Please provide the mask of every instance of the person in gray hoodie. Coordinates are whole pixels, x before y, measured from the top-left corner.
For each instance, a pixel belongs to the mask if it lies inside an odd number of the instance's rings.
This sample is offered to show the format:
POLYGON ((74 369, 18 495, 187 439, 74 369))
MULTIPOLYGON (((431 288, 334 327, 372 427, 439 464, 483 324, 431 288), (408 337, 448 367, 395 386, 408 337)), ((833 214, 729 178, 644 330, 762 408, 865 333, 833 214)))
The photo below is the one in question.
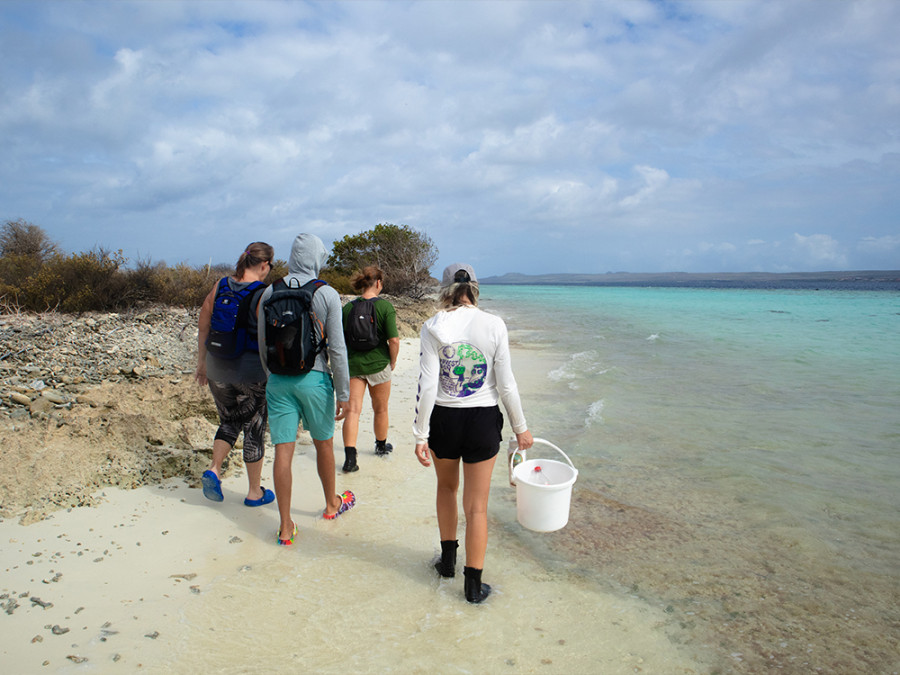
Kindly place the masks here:
MULTIPOLYGON (((258 341, 261 360, 268 374, 266 393, 270 431, 275 450, 273 478, 280 519, 277 541, 281 545, 292 545, 297 534, 297 528, 291 517, 292 477, 292 462, 299 423, 310 433, 317 453, 317 469, 326 501, 323 517, 330 520, 346 512, 355 505, 355 496, 348 490, 337 496, 333 444, 335 422, 344 419, 349 401, 349 375, 347 353, 343 336, 341 299, 336 290, 328 285, 321 286, 313 296, 312 309, 320 322, 316 330, 322 330, 328 346, 317 354, 313 369, 302 375, 281 375, 269 371, 266 350, 266 324, 262 309, 272 293, 274 284, 266 289, 259 301, 258 341)), ((294 239, 288 265, 289 273, 284 279, 285 284, 301 286, 317 277, 329 256, 320 237, 310 234, 300 234, 294 239)))

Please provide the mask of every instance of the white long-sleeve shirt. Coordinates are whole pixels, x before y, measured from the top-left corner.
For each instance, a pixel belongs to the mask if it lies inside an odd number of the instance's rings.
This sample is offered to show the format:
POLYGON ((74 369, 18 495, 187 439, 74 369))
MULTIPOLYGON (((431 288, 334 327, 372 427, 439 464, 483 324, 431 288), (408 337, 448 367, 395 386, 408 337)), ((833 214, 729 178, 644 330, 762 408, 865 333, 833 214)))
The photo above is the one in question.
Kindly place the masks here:
POLYGON ((527 430, 516 382, 512 371, 507 329, 502 319, 469 305, 462 305, 454 309, 440 312, 423 324, 420 339, 420 370, 415 421, 413 429, 417 444, 427 442, 433 405, 449 407, 490 407, 502 400, 514 433, 521 433, 527 430))

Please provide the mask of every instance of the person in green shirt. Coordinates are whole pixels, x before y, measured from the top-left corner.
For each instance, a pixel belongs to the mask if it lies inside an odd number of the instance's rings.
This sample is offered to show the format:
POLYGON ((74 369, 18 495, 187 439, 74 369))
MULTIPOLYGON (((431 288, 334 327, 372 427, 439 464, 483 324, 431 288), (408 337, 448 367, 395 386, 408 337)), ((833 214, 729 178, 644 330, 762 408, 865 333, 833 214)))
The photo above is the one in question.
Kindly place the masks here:
POLYGON ((379 296, 383 289, 383 271, 376 266, 368 266, 353 276, 351 283, 360 296, 343 307, 345 339, 347 346, 350 376, 350 391, 349 406, 343 423, 342 432, 345 449, 345 460, 342 470, 346 473, 358 471, 356 446, 363 399, 367 388, 370 395, 374 416, 375 454, 379 456, 387 455, 393 448, 387 439, 389 421, 388 410, 392 371, 396 365, 400 344, 396 321, 396 313, 392 304, 379 296), (371 325, 372 340, 367 342, 365 331, 357 327, 371 325), (351 326, 355 321, 356 327, 351 326))

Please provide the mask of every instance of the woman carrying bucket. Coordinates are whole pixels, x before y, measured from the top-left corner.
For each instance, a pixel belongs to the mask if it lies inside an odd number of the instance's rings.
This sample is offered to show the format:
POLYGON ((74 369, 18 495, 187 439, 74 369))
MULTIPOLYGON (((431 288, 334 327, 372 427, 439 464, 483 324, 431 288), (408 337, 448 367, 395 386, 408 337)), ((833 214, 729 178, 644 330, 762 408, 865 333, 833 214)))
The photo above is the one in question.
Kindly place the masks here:
POLYGON ((464 584, 466 600, 478 604, 490 595, 490 586, 481 581, 487 542, 487 507, 492 472, 502 438, 503 417, 497 403, 502 399, 520 449, 530 448, 534 440, 527 427, 511 366, 507 329, 502 320, 477 308, 478 285, 474 270, 467 264, 454 263, 444 270, 439 299, 440 311, 422 326, 418 401, 414 426, 416 457, 423 466, 434 464, 437 478, 436 508, 441 541, 441 557, 434 567, 442 577, 455 577, 458 514, 457 505, 460 458, 463 465, 463 507, 466 518, 464 584))

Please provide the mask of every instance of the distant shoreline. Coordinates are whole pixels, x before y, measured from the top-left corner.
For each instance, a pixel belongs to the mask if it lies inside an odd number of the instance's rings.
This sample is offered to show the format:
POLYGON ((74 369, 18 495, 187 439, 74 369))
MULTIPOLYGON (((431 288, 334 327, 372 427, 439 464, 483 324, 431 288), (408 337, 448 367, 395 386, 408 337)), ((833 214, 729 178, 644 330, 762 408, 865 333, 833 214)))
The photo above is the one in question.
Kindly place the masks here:
POLYGON ((900 270, 874 271, 843 271, 772 273, 630 273, 621 272, 600 274, 554 274, 532 275, 513 273, 479 279, 481 285, 533 285, 653 287, 784 289, 858 290, 900 290, 900 270))

